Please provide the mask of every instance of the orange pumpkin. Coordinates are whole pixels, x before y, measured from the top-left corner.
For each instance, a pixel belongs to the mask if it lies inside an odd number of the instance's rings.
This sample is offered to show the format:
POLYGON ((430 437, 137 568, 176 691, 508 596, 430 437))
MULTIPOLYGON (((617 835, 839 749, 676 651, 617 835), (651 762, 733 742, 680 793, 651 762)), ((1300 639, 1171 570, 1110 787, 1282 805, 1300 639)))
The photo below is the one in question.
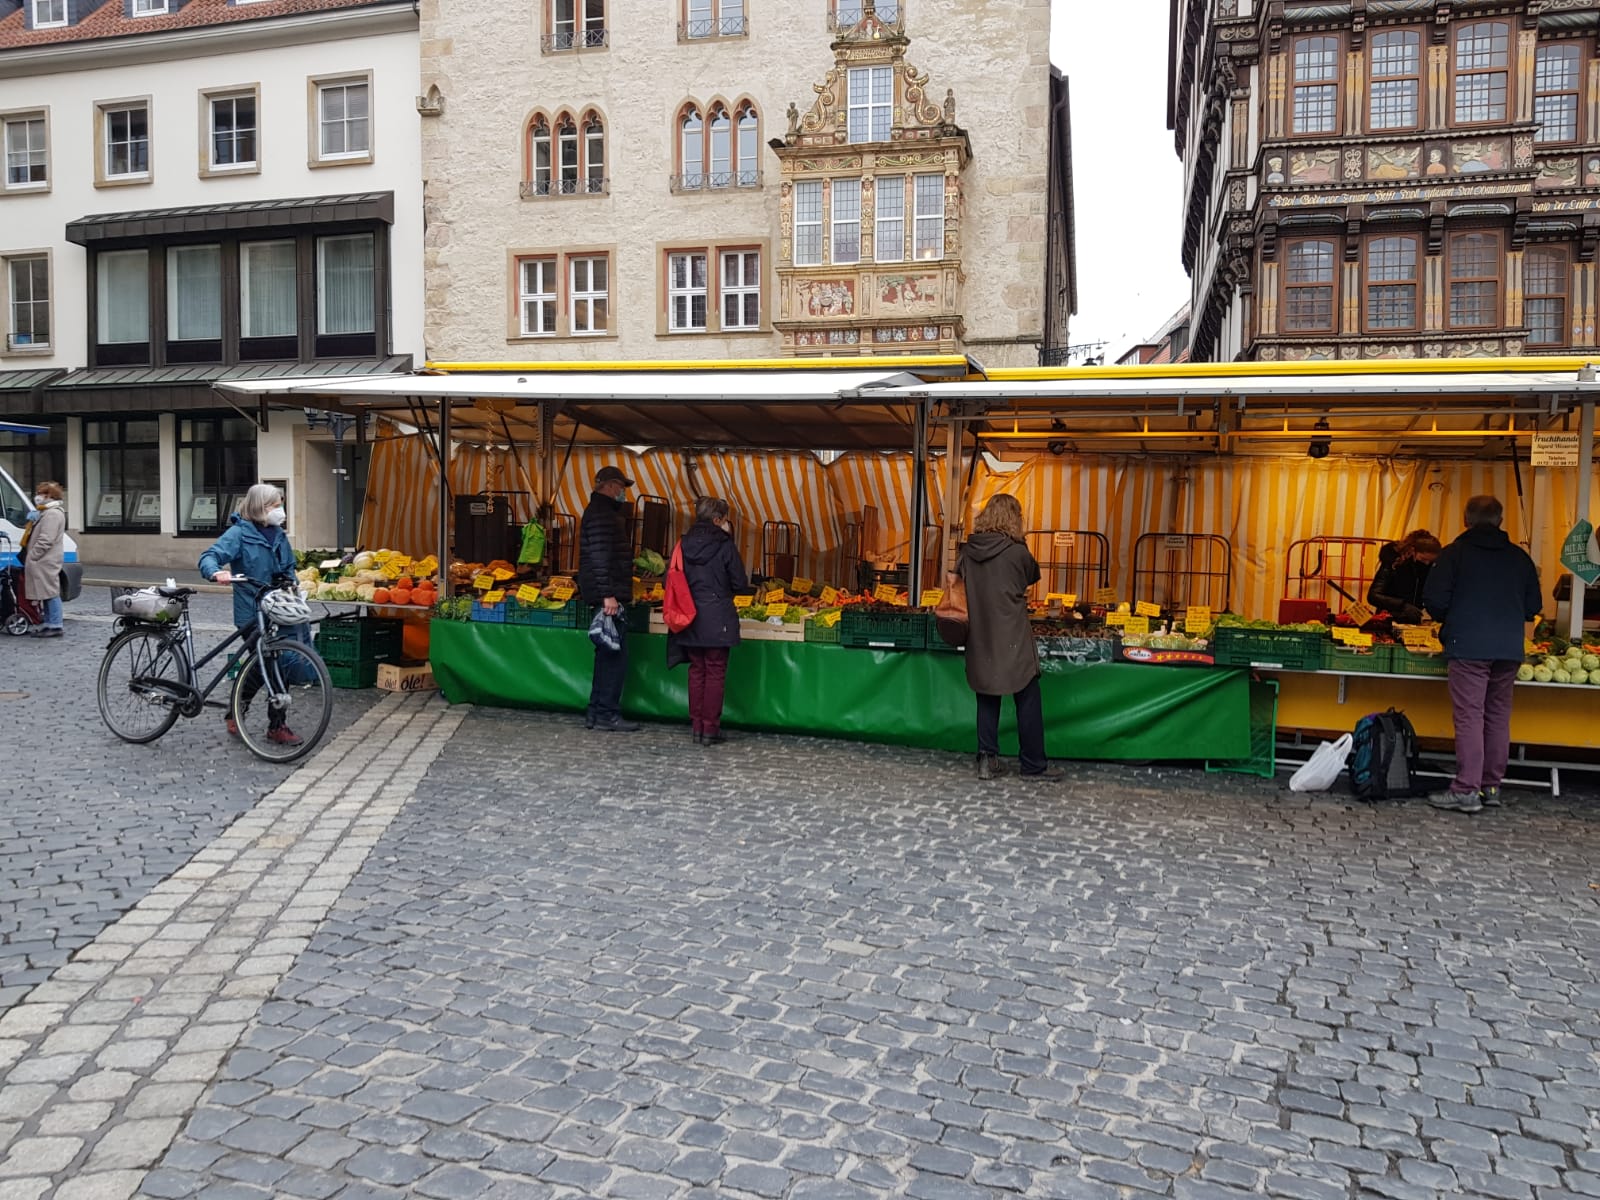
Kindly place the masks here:
POLYGON ((425 607, 430 607, 436 601, 436 595, 433 591, 415 590, 412 594, 412 601, 413 605, 425 607))
POLYGON ((410 591, 415 587, 411 576, 402 576, 395 583, 395 589, 399 590, 410 591))
POLYGON ((374 588, 372 603, 379 605, 386 605, 391 603, 391 594, 389 589, 385 588, 374 588))
POLYGON ((390 597, 393 604, 400 605, 410 605, 412 593, 409 588, 396 587, 390 591, 390 597))

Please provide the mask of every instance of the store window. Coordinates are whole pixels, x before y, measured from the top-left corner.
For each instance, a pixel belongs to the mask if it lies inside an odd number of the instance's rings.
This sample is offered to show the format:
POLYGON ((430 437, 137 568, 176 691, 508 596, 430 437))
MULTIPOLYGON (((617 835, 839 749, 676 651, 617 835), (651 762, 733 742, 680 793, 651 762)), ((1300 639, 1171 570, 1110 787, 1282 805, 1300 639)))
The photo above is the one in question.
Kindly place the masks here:
POLYGON ((215 535, 223 529, 249 487, 257 481, 257 430, 253 422, 235 414, 182 418, 177 427, 178 502, 178 528, 181 533, 215 535))
POLYGON ((1449 328, 1488 328, 1500 323, 1500 291, 1501 255, 1499 234, 1491 230, 1453 234, 1449 239, 1447 271, 1449 284, 1448 309, 1449 328))
POLYGON ((1416 129, 1420 122, 1421 67, 1421 34, 1413 30, 1377 32, 1370 40, 1370 70, 1369 129, 1374 132, 1416 129))
POLYGON ((1566 345, 1569 339, 1568 304, 1567 300, 1569 264, 1567 251, 1561 247, 1540 246, 1530 248, 1525 252, 1523 275, 1525 322, 1529 331, 1529 345, 1543 347, 1566 345))
POLYGON ((96 365, 123 365, 148 363, 150 350, 149 271, 149 251, 144 249, 104 251, 96 255, 96 365))
MULTIPOLYGON (((66 419, 30 416, 24 417, 25 423, 46 426, 48 433, 32 435, 0 431, 0 465, 29 496, 37 483, 50 480, 66 484, 66 419)), ((6 489, 0 489, 0 498, 6 517, 20 527, 27 512, 22 503, 6 489)))
POLYGON ((170 364, 220 362, 222 358, 222 312, 221 245, 173 246, 166 249, 167 281, 166 359, 170 364))
POLYGON ((1327 333, 1333 330, 1336 257, 1334 243, 1327 239, 1307 239, 1286 243, 1283 255, 1283 330, 1287 333, 1327 333))
POLYGON ((156 417, 84 419, 84 522, 85 528, 100 531, 158 532, 160 525, 159 425, 156 417))
POLYGON ((1507 111, 1510 26, 1507 22, 1481 21, 1459 25, 1455 32, 1455 52, 1454 111, 1456 124, 1476 124, 1506 121, 1507 111))
POLYGON ((1410 235, 1372 238, 1366 246, 1365 279, 1365 302, 1366 328, 1368 332, 1402 332, 1416 329, 1418 324, 1418 237, 1410 235))
POLYGON ((1536 53, 1534 119, 1538 126, 1534 139, 1540 143, 1564 143, 1577 141, 1581 67, 1581 55, 1577 45, 1570 43, 1540 45, 1536 53))
POLYGON ((1337 131, 1340 62, 1342 57, 1338 38, 1329 36, 1312 36, 1295 39, 1293 46, 1293 85, 1291 97, 1291 132, 1297 135, 1330 134, 1337 131))

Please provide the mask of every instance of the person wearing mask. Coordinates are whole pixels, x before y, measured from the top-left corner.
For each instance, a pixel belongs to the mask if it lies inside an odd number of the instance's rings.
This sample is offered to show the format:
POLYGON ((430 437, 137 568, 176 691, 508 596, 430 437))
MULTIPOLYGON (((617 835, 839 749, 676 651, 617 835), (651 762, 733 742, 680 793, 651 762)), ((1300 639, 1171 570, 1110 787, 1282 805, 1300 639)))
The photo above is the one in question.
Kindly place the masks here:
POLYGON ((63 609, 60 580, 63 566, 66 520, 62 486, 52 480, 37 484, 33 500, 37 515, 29 526, 24 539, 24 595, 39 605, 44 620, 35 635, 42 638, 59 638, 64 636, 63 609))
POLYGON ((1366 601, 1375 611, 1387 611, 1394 620, 1403 624, 1416 624, 1422 620, 1423 595, 1429 574, 1442 549, 1439 539, 1426 530, 1415 530, 1400 541, 1388 543, 1379 551, 1379 568, 1368 589, 1366 601))
MULTIPOLYGON (((597 471, 591 496, 580 523, 578 588, 585 603, 626 625, 621 608, 632 599, 632 557, 622 498, 633 483, 617 467, 607 465, 597 471)), ((638 724, 624 719, 620 708, 627 669, 626 629, 616 650, 596 644, 591 693, 586 719, 586 728, 610 732, 638 731, 638 724)))
MULTIPOLYGON (((238 510, 230 518, 227 530, 201 556, 197 565, 203 578, 222 584, 232 584, 237 576, 252 581, 246 586, 233 589, 233 621, 240 631, 252 630, 255 624, 260 585, 270 584, 275 576, 294 573, 296 560, 284 527, 286 519, 283 494, 274 484, 258 483, 249 488, 238 510)), ((289 728, 284 714, 270 711, 268 736, 273 742, 287 746, 299 745, 302 739, 289 728)), ((230 709, 225 718, 227 733, 237 738, 239 714, 230 709)), ((310 626, 298 626, 280 633, 307 641, 310 626)), ((248 711, 254 691, 243 699, 243 709, 248 711)))
POLYGON ((746 570, 733 539, 729 504, 721 498, 703 497, 696 502, 695 522, 680 542, 684 572, 695 606, 696 618, 687 628, 671 637, 675 649, 686 653, 689 666, 689 708, 695 743, 709 746, 723 743, 721 725, 726 673, 732 647, 740 642, 740 625, 733 597, 750 586, 746 570))
POLYGON ((1016 711, 1022 776, 1033 779, 1060 779, 1063 772, 1050 767, 1046 759, 1039 662, 1027 608, 1027 590, 1041 579, 1039 565, 1025 546, 1020 503, 1011 495, 1001 494, 992 498, 974 522, 974 532, 964 545, 956 567, 966 589, 969 628, 965 657, 966 677, 977 698, 978 776, 987 781, 1003 774, 999 759, 999 725, 1003 696, 1012 695, 1016 711))
POLYGON ((1423 605, 1442 625, 1440 636, 1448 666, 1448 685, 1453 709, 1457 770, 1449 788, 1428 798, 1435 808, 1470 813, 1501 805, 1500 790, 1510 756, 1510 719, 1517 671, 1523 660, 1527 622, 1538 618, 1542 605, 1536 566, 1528 554, 1502 531, 1503 507, 1497 497, 1482 495, 1469 498, 1464 514, 1465 531, 1442 551, 1429 577, 1423 605))

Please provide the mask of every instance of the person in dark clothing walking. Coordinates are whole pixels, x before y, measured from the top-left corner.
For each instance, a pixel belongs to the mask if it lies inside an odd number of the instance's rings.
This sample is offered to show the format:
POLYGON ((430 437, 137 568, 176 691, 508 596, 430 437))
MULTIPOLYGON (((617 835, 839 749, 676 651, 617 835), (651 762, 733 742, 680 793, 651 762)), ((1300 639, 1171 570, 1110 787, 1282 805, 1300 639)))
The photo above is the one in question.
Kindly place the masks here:
POLYGON ((1367 603, 1376 610, 1388 612, 1394 620, 1409 625, 1421 622, 1423 597, 1429 573, 1442 548, 1439 539, 1426 530, 1415 530, 1400 541, 1387 544, 1379 551, 1379 566, 1367 592, 1367 603))
POLYGON ((1497 497, 1482 495, 1470 498, 1465 509, 1466 530, 1442 551, 1430 574, 1424 598, 1425 608, 1442 623, 1441 638, 1447 663, 1455 732, 1457 772, 1449 788, 1428 798, 1433 807, 1468 813, 1501 805, 1500 790, 1509 759, 1511 710, 1517 671, 1524 657, 1525 623, 1539 617, 1542 607, 1537 569, 1531 558, 1502 531, 1503 507, 1497 497))
MULTIPOLYGON (((616 618, 621 618, 624 601, 632 599, 632 559, 622 498, 633 483, 617 467, 607 465, 597 471, 591 498, 582 516, 580 526, 578 587, 584 602, 616 618)), ((620 647, 613 651, 597 644, 586 727, 611 732, 635 732, 640 726, 622 717, 621 702, 627 667, 627 649, 625 633, 620 647)))
POLYGON ((1022 776, 1035 779, 1060 779, 1062 772, 1049 767, 1045 753, 1043 716, 1037 650, 1027 611, 1026 591, 1040 580, 1040 568, 1024 543, 1020 503, 1011 495, 1001 494, 991 499, 974 523, 974 534, 966 541, 956 568, 966 588, 969 628, 965 659, 966 676, 977 697, 978 774, 985 781, 1003 774, 999 759, 999 723, 1003 696, 1012 695, 1016 711, 1022 776))
POLYGON ((717 745, 724 741, 721 728, 726 673, 732 647, 740 643, 739 619, 732 598, 750 585, 746 570, 733 540, 729 504, 720 498, 702 497, 696 503, 696 520, 681 542, 684 573, 697 611, 694 621, 680 633, 671 636, 675 649, 685 651, 689 664, 689 710, 696 744, 717 745))

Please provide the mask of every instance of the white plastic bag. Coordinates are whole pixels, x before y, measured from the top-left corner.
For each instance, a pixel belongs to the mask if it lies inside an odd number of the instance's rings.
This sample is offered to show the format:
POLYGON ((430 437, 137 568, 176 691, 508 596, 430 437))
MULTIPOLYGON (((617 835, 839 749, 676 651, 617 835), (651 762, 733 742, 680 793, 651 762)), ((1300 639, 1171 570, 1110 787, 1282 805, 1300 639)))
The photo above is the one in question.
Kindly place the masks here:
POLYGON ((1334 742, 1321 742, 1308 761, 1295 772, 1290 781, 1290 790, 1298 792, 1326 791, 1337 781, 1344 768, 1353 744, 1353 737, 1346 733, 1334 742))

